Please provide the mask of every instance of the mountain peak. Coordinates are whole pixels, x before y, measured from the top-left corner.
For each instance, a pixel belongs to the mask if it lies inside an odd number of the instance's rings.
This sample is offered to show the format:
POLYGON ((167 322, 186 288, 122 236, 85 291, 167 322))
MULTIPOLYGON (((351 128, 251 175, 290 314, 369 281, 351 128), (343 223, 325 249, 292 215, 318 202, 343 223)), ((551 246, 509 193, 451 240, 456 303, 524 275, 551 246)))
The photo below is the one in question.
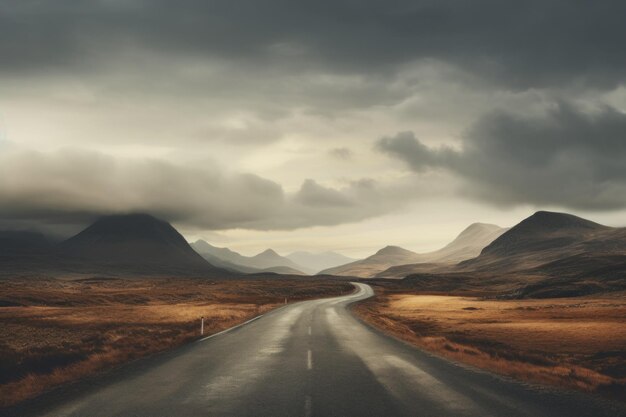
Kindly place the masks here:
POLYGON ((277 252, 270 248, 267 249, 257 255, 258 256, 280 256, 277 252))
POLYGON ((411 253, 411 251, 405 249, 398 246, 388 245, 378 251, 377 251, 375 255, 387 255, 406 254, 411 253))
POLYGON ((212 250, 221 249, 214 246, 202 239, 198 239, 190 245, 199 252, 208 251, 212 250))
POLYGON ((114 215, 101 217, 81 232, 64 242, 62 246, 64 251, 74 257, 103 264, 122 265, 132 268, 151 266, 153 270, 205 270, 212 267, 195 252, 184 238, 172 225, 149 214, 138 213, 136 214, 114 215))
POLYGON ((471 224, 462 231, 459 236, 470 233, 481 232, 490 232, 500 230, 501 228, 500 226, 493 224, 476 222, 471 224))
POLYGON ((502 256, 514 254, 545 251, 557 248, 561 248, 579 241, 596 232, 609 229, 608 227, 570 214, 545 211, 538 211, 520 222, 483 249, 482 254, 488 254, 502 256))
POLYGON ((571 214, 545 211, 537 211, 537 212, 525 219, 513 228, 534 229, 538 229, 546 232, 567 229, 602 229, 607 227, 571 214))
POLYGON ((99 218, 90 226, 85 229, 81 234, 97 234, 109 236, 116 235, 149 238, 153 238, 157 234, 166 231, 180 236, 170 224, 151 215, 142 213, 135 213, 131 214, 125 214, 104 216, 99 218))

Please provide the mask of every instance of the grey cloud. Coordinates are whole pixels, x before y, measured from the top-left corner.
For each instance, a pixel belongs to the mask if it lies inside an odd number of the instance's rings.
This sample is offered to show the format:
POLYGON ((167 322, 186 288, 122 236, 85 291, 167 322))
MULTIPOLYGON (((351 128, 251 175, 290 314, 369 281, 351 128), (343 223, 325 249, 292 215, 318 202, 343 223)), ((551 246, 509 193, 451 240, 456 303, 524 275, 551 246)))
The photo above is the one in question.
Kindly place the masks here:
POLYGON ((518 1, 481 0, 470 3, 456 0, 402 0, 394 1, 372 0, 356 3, 349 0, 304 2, 273 0, 260 4, 238 0, 199 1, 193 0, 173 3, 169 1, 93 1, 76 3, 68 0, 45 2, 30 0, 7 0, 0 7, 0 68, 5 71, 35 71, 68 68, 82 70, 98 64, 93 61, 111 62, 107 55, 124 44, 174 57, 186 56, 230 61, 236 63, 292 72, 326 71, 332 73, 390 73, 402 64, 421 59, 433 59, 446 61, 513 88, 525 88, 567 83, 587 84, 605 89, 625 80, 626 55, 622 53, 626 29, 622 19, 626 12, 626 3, 619 0, 608 0, 603 2, 556 0, 548 2, 542 0, 518 1))
POLYGON ((457 151, 445 147, 435 148, 426 146, 410 132, 401 133, 396 136, 379 140, 377 146, 379 150, 403 161, 414 171, 444 169, 452 172, 466 181, 466 192, 485 200, 504 205, 516 204, 555 205, 578 209, 614 209, 626 207, 626 114, 609 107, 604 107, 595 111, 584 111, 561 101, 541 117, 526 117, 504 112, 499 112, 483 117, 466 132, 463 139, 462 149, 457 151))
POLYGON ((451 148, 444 146, 437 149, 431 149, 416 139, 413 132, 406 131, 399 133, 392 137, 384 137, 378 141, 376 147, 381 151, 392 154, 404 159, 411 167, 415 172, 422 172, 429 168, 437 167, 451 163, 455 160, 457 155, 451 148))
POLYGON ((325 187, 312 180, 306 180, 296 193, 286 193, 280 184, 252 174, 226 174, 210 167, 199 169, 180 166, 159 160, 120 159, 98 153, 79 151, 60 151, 53 154, 29 151, 11 151, 0 154, 0 224, 18 225, 25 227, 47 224, 62 227, 85 223, 102 214, 137 212, 148 212, 191 229, 216 230, 239 228, 258 230, 286 230, 319 225, 333 225, 361 220, 393 211, 408 201, 404 195, 378 186, 370 180, 357 181, 339 189, 325 187))
POLYGON ((347 160, 351 158, 353 154, 353 153, 349 148, 343 147, 339 147, 341 148, 334 148, 329 151, 329 154, 334 157, 341 160, 347 160))
POLYGON ((347 196, 336 190, 324 187, 320 185, 312 179, 306 179, 296 196, 297 201, 309 206, 356 206, 355 202, 350 200, 347 196))

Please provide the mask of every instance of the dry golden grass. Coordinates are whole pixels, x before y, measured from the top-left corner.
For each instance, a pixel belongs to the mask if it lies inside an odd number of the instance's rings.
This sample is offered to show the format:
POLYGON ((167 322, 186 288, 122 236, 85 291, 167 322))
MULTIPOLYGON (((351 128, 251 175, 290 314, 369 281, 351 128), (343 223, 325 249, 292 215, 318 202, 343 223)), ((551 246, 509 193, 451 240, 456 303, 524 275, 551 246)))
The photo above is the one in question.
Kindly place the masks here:
POLYGON ((624 398, 626 391, 626 299, 622 293, 609 296, 532 300, 512 300, 500 301, 466 297, 383 293, 357 306, 355 310, 364 319, 385 331, 425 349, 456 361, 527 381, 561 386, 593 392, 600 392, 624 398))
POLYGON ((291 301, 334 295, 352 290, 351 284, 314 280, 286 280, 280 279, 219 282, 186 279, 134 280, 103 279, 81 280, 50 280, 18 280, 0 281, 0 318, 0 407, 10 405, 33 397, 53 387, 88 376, 132 360, 180 345, 199 337, 200 316, 205 316, 205 335, 226 329, 283 304, 286 296, 291 301))

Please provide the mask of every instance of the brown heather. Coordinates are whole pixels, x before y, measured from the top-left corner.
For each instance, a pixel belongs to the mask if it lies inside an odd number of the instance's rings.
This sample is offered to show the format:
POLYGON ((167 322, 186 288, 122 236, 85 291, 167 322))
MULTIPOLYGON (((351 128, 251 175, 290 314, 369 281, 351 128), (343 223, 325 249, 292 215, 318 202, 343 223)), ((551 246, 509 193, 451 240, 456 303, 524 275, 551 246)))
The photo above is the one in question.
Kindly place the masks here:
POLYGON ((110 369, 126 362, 182 345, 199 337, 199 317, 205 316, 205 335, 215 333, 247 320, 283 304, 286 296, 291 301, 335 295, 353 290, 351 284, 309 279, 290 279, 219 281, 178 279, 107 279, 67 280, 60 279, 0 281, 0 352, 0 407, 11 405, 38 395, 54 387, 110 369))
POLYGON ((355 311, 361 318, 386 332, 426 350, 455 361, 525 381, 600 393, 622 399, 626 398, 626 299, 623 293, 604 296, 532 300, 488 300, 472 297, 435 295, 393 294, 380 290, 379 295, 356 306, 355 311))

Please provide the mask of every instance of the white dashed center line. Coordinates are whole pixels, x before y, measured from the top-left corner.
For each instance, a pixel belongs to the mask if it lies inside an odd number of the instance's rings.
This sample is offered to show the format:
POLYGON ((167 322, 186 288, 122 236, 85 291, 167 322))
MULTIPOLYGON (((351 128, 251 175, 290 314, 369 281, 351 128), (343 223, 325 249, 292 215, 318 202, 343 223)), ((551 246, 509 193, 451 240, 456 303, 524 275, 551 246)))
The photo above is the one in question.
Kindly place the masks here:
POLYGON ((304 411, 304 416, 306 417, 310 417, 312 414, 312 400, 310 395, 307 395, 305 398, 304 411))
POLYGON ((311 370, 313 365, 312 360, 312 351, 310 350, 308 350, 307 359, 307 366, 308 370, 311 370))

